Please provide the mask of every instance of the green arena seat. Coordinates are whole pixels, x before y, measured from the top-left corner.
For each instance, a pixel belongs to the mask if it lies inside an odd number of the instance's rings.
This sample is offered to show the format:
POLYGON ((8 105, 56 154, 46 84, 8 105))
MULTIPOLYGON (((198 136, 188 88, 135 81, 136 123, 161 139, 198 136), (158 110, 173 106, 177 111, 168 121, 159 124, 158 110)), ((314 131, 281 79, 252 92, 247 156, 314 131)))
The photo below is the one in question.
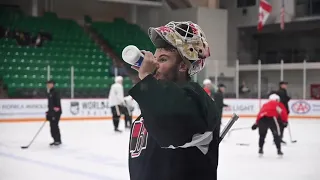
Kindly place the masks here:
MULTIPOLYGON (((70 88, 71 72, 71 66, 74 67, 75 88, 108 88, 115 81, 109 75, 112 62, 111 58, 102 51, 99 46, 95 44, 84 30, 74 20, 58 18, 55 13, 46 13, 41 17, 31 17, 24 14, 19 8, 13 7, 6 7, 0 6, 0 25, 12 29, 18 29, 35 35, 41 30, 51 33, 53 37, 52 41, 45 42, 42 47, 17 46, 16 40, 5 38, 0 39, 0 74, 9 87, 9 91, 13 91, 20 88, 44 88, 48 72, 48 65, 50 69, 51 78, 56 79, 58 88, 70 88)), ((150 50, 154 49, 146 34, 138 26, 130 24, 120 19, 118 19, 111 23, 99 22, 93 22, 92 27, 99 31, 108 42, 111 42, 110 46, 114 49, 117 54, 121 53, 123 47, 134 42, 141 41, 140 48, 150 50)), ((131 81, 125 78, 124 83, 125 88, 130 88, 132 85, 131 81)))

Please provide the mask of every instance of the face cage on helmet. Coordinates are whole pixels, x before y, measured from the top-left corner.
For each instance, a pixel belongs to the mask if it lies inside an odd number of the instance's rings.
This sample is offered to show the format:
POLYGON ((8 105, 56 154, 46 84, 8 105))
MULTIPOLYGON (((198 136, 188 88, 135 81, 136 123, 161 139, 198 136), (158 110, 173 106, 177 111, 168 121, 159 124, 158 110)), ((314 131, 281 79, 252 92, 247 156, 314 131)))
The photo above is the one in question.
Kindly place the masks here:
POLYGON ((189 31, 191 27, 190 24, 194 24, 193 23, 189 21, 181 22, 176 22, 172 21, 165 25, 165 26, 170 28, 174 30, 178 36, 182 39, 187 43, 194 43, 198 41, 196 39, 187 37, 187 35, 192 35, 194 38, 195 36, 204 40, 206 40, 206 38, 201 28, 197 25, 198 32, 199 31, 200 31, 202 35, 202 37, 197 34, 191 33, 189 31), (188 29, 186 30, 179 27, 180 24, 184 24, 188 26, 188 29), (178 31, 175 29, 178 29, 185 32, 185 35, 183 36, 175 31, 178 31))
MULTIPOLYGON (((185 41, 185 43, 191 44, 195 43, 199 41, 198 38, 202 39, 202 41, 206 41, 206 39, 204 33, 201 28, 197 25, 195 25, 197 29, 202 35, 202 36, 197 35, 199 34, 190 33, 189 31, 191 27, 192 22, 188 21, 182 22, 176 22, 172 21, 165 25, 165 26, 175 31, 175 34, 185 41), (184 24, 188 26, 187 30, 183 29, 178 25, 184 24), (177 29, 182 31, 186 33, 185 34, 183 37, 179 32, 178 34, 177 29), (192 37, 187 37, 188 35, 192 35, 192 37)), ((186 62, 189 67, 193 67, 192 66, 192 64, 197 62, 199 60, 190 60, 183 56, 180 51, 178 51, 182 59, 186 62)), ((192 76, 198 72, 191 71, 191 68, 189 68, 188 74, 190 75, 188 76, 192 76)))
MULTIPOLYGON (((207 42, 206 41, 206 38, 204 33, 201 28, 197 25, 189 21, 181 22, 176 22, 172 21, 165 25, 165 27, 167 27, 174 31, 176 35, 180 37, 184 42, 190 44, 196 43, 200 40, 196 40, 199 38, 203 41, 207 42), (202 36, 192 33, 189 32, 190 28, 192 28, 190 24, 192 24, 196 26, 198 32, 200 32, 202 36), (181 28, 178 26, 182 24, 184 24, 188 26, 187 30, 181 28), (178 29, 185 32, 185 34, 183 37, 182 35, 178 33, 176 29, 178 29), (193 37, 187 37, 190 33, 193 37)), ((189 67, 188 73, 190 77, 198 73, 202 68, 198 71, 195 71, 190 68, 195 63, 200 60, 190 60, 183 55, 179 50, 178 52, 183 60, 189 67)), ((162 36, 161 34, 157 32, 158 35, 162 37, 162 39, 168 43, 162 36)), ((176 48, 177 48, 176 45, 172 45, 176 48)))

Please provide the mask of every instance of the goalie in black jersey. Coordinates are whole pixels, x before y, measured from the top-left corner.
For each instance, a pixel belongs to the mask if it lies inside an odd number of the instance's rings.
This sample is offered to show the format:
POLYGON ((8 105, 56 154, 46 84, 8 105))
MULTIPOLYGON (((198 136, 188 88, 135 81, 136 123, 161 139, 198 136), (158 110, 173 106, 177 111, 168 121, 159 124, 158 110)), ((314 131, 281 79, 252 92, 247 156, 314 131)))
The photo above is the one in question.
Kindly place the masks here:
POLYGON ((191 76, 202 70, 205 64, 205 59, 210 56, 209 47, 204 34, 198 25, 191 22, 171 22, 164 26, 149 29, 150 38, 157 48, 155 54, 146 51, 142 51, 145 55, 141 67, 131 67, 138 71, 140 80, 128 93, 138 102, 142 114, 137 120, 133 122, 131 132, 129 156, 129 167, 131 180, 217 180, 217 175, 219 136, 219 121, 215 103, 206 93, 199 84, 190 81, 191 76))

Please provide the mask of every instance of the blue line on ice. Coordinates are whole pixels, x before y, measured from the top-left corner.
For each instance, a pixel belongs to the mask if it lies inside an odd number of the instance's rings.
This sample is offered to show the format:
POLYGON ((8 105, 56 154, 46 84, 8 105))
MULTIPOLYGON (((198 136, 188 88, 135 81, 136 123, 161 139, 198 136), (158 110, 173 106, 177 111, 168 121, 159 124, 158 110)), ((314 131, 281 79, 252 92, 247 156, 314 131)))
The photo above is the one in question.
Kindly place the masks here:
POLYGON ((113 180, 113 178, 106 176, 104 176, 97 174, 89 172, 87 172, 76 169, 69 168, 46 162, 43 162, 27 158, 7 153, 1 152, 0 151, 0 156, 2 156, 16 160, 21 161, 27 162, 45 167, 69 173, 85 176, 93 179, 102 180, 113 180))

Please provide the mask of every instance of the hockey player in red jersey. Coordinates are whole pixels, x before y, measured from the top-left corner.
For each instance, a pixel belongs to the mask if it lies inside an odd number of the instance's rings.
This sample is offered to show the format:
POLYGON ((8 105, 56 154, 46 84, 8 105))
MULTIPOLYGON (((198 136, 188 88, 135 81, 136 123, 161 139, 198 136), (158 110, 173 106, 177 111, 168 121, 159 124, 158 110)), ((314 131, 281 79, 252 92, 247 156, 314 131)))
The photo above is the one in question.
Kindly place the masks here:
POLYGON ((211 97, 212 97, 211 89, 210 88, 212 87, 212 83, 210 79, 205 79, 203 82, 203 88, 206 93, 211 97))
POLYGON ((282 151, 281 150, 281 137, 280 126, 287 126, 288 118, 288 114, 286 109, 282 103, 280 103, 280 98, 279 96, 275 94, 271 94, 269 97, 269 102, 265 103, 258 114, 255 124, 252 127, 252 131, 259 127, 259 154, 263 155, 263 148, 264 142, 268 129, 270 129, 273 135, 275 144, 277 148, 278 155, 283 155, 282 151))

